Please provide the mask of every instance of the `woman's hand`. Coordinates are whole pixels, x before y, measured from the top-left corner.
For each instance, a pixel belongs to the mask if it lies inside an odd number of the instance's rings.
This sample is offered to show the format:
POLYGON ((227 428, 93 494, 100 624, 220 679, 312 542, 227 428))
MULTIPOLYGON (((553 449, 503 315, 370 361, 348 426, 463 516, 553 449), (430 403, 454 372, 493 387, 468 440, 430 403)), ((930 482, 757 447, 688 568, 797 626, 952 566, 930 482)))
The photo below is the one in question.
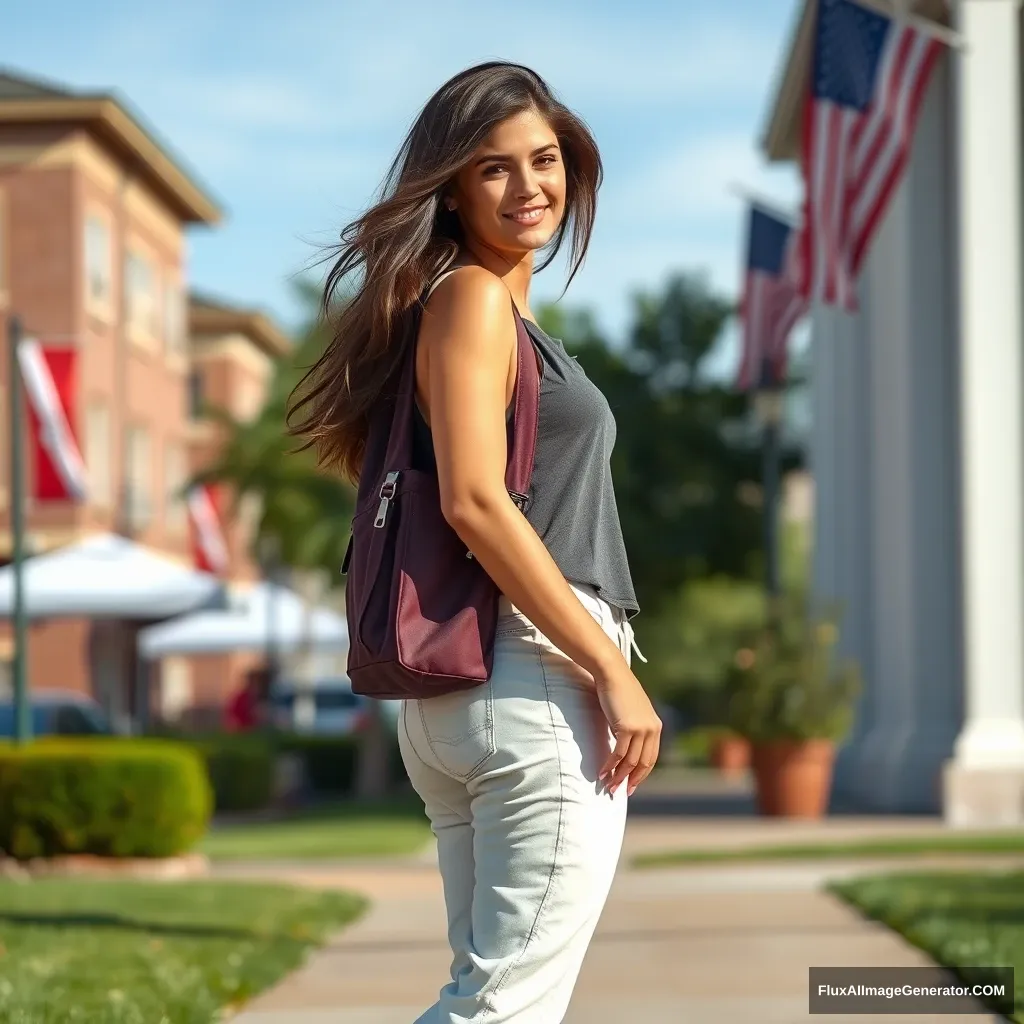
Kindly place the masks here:
POLYGON ((628 795, 632 795, 636 789, 650 774, 657 762, 660 750, 662 723, 644 689, 625 661, 621 661, 602 672, 593 675, 601 707, 616 741, 615 747, 602 768, 600 778, 606 780, 610 792, 614 793, 623 782, 628 778, 628 795))

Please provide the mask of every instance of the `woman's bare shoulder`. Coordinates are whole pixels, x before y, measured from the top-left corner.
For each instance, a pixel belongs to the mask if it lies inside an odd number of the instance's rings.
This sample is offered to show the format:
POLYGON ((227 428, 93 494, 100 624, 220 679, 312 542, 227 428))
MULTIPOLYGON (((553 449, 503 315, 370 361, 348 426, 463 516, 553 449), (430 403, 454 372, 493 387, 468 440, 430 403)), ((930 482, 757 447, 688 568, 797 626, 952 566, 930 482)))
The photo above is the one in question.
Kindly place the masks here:
POLYGON ((421 341, 433 348, 439 344, 474 347, 483 343, 492 351, 496 340, 507 340, 510 346, 515 335, 511 295, 501 279, 486 268, 475 265, 465 265, 448 274, 437 286, 427 300, 421 328, 421 341))

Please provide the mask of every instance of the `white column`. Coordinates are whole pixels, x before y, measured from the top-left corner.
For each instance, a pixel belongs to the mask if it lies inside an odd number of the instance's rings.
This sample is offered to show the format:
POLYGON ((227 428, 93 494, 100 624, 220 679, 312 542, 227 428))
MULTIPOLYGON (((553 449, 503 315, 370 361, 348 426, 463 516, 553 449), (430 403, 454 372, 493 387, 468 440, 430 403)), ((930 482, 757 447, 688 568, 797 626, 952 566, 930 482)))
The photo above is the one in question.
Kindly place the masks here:
POLYGON ((832 526, 833 541, 837 549, 837 583, 831 593, 818 595, 840 603, 840 638, 837 654, 855 659, 861 667, 865 685, 856 707, 853 729, 844 739, 837 759, 832 806, 837 810, 866 810, 866 793, 873 796, 878 787, 871 786, 866 774, 862 746, 877 724, 879 700, 874 661, 871 540, 874 527, 871 511, 871 481, 869 349, 865 285, 863 277, 858 286, 860 309, 855 315, 831 309, 836 374, 830 412, 838 436, 835 447, 836 513, 832 526))
POLYGON ((844 607, 842 631, 848 652, 860 662, 865 686, 855 724, 836 766, 836 807, 861 811, 914 813, 937 811, 940 800, 938 781, 962 720, 962 682, 960 646, 957 460, 952 454, 958 442, 953 359, 956 341, 950 163, 948 61, 941 61, 925 95, 905 178, 891 199, 859 282, 860 313, 850 319, 844 365, 837 375, 842 391, 832 403, 845 438, 837 470, 844 479, 837 536, 843 553, 840 597, 844 607))
POLYGON ((836 380, 836 346, 835 317, 831 309, 815 306, 812 320, 811 393, 813 426, 810 445, 810 466, 814 481, 813 591, 816 596, 830 602, 835 600, 839 591, 837 521, 838 499, 837 491, 839 462, 837 452, 836 398, 838 390, 836 380))
MULTIPOLYGON (((869 575, 873 629, 867 657, 862 667, 874 710, 873 722, 859 744, 859 780, 862 808, 877 811, 907 810, 902 804, 908 781, 904 763, 918 714, 914 704, 917 633, 914 620, 916 608, 914 532, 924 524, 915 521, 915 496, 919 488, 918 471, 912 456, 914 436, 913 337, 915 322, 923 313, 915 284, 915 237, 911 200, 914 173, 920 163, 922 137, 919 127, 907 176, 895 192, 875 238, 861 282, 864 328, 862 335, 868 387, 862 414, 870 448, 867 514, 874 529, 862 557, 869 575)), ((936 292, 941 281, 931 283, 936 292)))
POLYGON ((1018 823, 1024 815, 1020 802, 1024 792, 1009 781, 1018 773, 1024 779, 1024 480, 1024 433, 1021 348, 1024 338, 1020 292, 1024 280, 1021 239, 1020 0, 960 0, 959 17, 966 48, 959 60, 959 176, 961 324, 961 444, 965 675, 965 721, 947 778, 947 814, 954 823, 1018 823))
POLYGON ((955 382, 952 366, 956 337, 952 255, 948 61, 939 63, 924 99, 905 178, 893 196, 861 278, 863 373, 867 376, 861 413, 871 455, 862 487, 869 530, 859 540, 867 575, 870 639, 862 666, 873 716, 847 756, 860 810, 911 813, 937 811, 940 801, 938 778, 952 751, 962 717, 962 684, 958 590, 958 532, 950 511, 959 507, 954 451, 957 444, 955 382))

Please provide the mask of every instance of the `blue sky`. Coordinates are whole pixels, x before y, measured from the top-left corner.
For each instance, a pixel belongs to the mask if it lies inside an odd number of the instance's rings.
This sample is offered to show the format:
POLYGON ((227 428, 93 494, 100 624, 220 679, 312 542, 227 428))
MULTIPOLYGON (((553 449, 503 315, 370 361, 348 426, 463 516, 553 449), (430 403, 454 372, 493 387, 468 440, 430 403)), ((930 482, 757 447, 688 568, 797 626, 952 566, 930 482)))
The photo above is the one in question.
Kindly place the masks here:
MULTIPOLYGON (((264 0, 194 0, 159 6, 109 0, 36 0, 5 11, 0 63, 85 89, 117 89, 226 207, 227 221, 219 228, 194 230, 189 239, 189 273, 192 284, 235 301, 263 306, 289 326, 299 313, 289 283, 368 201, 422 102, 450 75, 479 60, 498 57, 530 64, 592 126, 602 151, 606 174, 590 256, 563 302, 591 306, 610 335, 620 335, 629 321, 629 294, 638 287, 654 288, 674 269, 705 271, 716 288, 735 295, 740 279, 743 208, 727 186, 740 181, 792 207, 800 194, 792 168, 766 168, 756 149, 798 0, 590 0, 564 0, 532 9, 466 2, 295 0, 285 5, 264 0)), ((558 261, 534 283, 533 303, 559 296, 565 279, 558 261)), ((727 343, 719 363, 730 373, 735 348, 727 343)))

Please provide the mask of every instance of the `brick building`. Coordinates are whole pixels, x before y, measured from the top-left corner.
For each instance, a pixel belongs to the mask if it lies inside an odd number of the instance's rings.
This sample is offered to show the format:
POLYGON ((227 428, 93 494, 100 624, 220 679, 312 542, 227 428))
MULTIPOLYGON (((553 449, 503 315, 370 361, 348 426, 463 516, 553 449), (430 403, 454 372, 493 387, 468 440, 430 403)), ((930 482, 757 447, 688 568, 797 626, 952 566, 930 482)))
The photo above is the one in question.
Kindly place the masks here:
MULTIPOLYGON (((191 227, 213 227, 221 216, 216 202, 113 95, 80 94, 0 71, 0 351, 0 415, 7 435, 7 318, 16 310, 28 332, 46 346, 73 348, 77 354, 76 432, 90 479, 86 502, 30 504, 26 520, 29 551, 46 551, 97 532, 117 531, 184 562, 191 561, 189 523, 180 491, 190 475, 218 454, 219 428, 199 417, 198 399, 245 419, 259 410, 274 357, 287 351, 288 339, 264 315, 198 296, 189 301, 186 232, 191 227)), ((62 687, 91 692, 115 709, 129 714, 134 708, 134 626, 75 620, 33 624, 29 649, 30 683, 37 687, 62 687)), ((243 662, 225 657, 164 664, 159 694, 167 713, 218 702, 235 681, 243 662)), ((231 580, 251 580, 258 574, 249 554, 253 517, 249 513, 228 524, 231 580)), ((0 562, 9 560, 11 547, 7 447, 0 446, 0 562)), ((0 662, 9 657, 11 641, 8 627, 0 622, 0 662)), ((30 492, 32 467, 26 456, 30 492)))

